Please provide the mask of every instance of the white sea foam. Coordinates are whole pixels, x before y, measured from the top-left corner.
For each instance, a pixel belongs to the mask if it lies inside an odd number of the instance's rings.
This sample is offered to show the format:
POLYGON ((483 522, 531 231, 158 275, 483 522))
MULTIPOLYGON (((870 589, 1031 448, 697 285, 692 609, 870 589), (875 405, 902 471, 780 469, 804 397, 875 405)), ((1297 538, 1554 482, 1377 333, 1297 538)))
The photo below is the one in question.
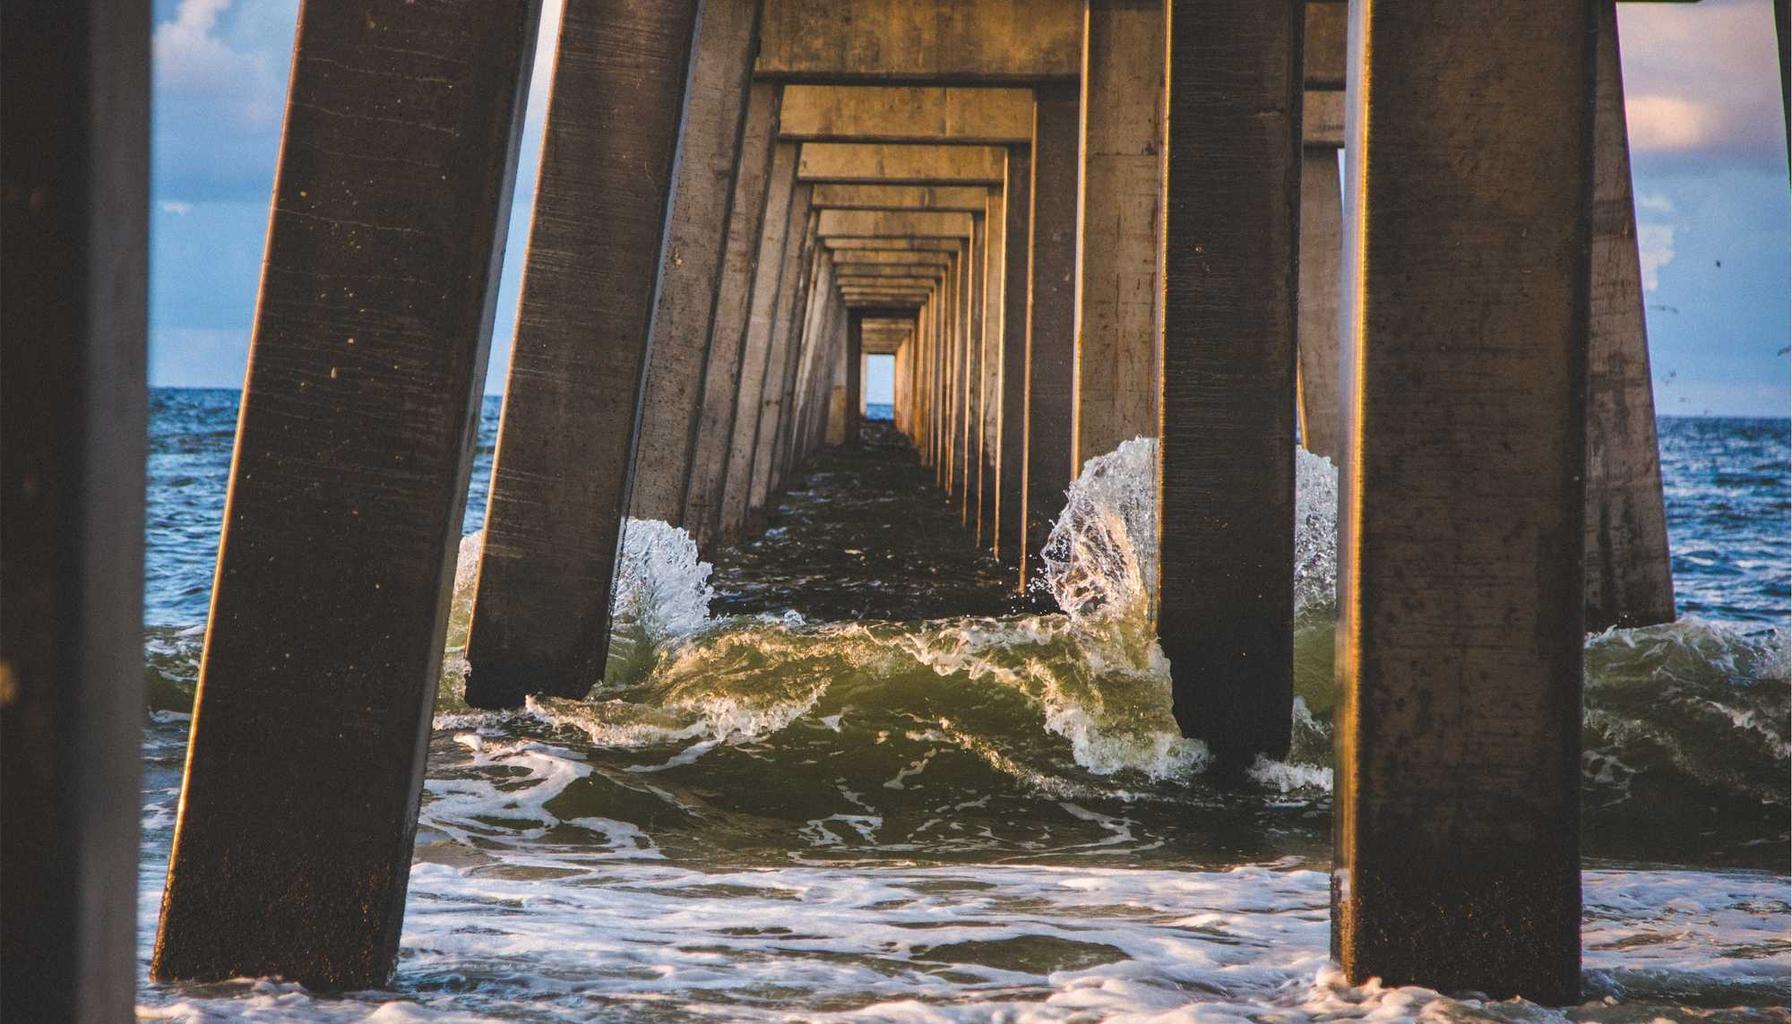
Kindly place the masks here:
MULTIPOLYGON (((147 1019, 187 1021, 573 1021, 635 1017, 755 1021, 1278 1022, 1563 1021, 1563 1013, 1525 1003, 1450 998, 1424 988, 1349 984, 1328 960, 1328 877, 1320 871, 1272 865, 1196 872, 1029 864, 934 867, 823 865, 697 870, 665 862, 563 858, 550 878, 545 859, 522 869, 421 862, 414 867, 396 991, 323 999, 274 982, 242 983, 181 995, 159 989, 145 993, 147 1019)), ((1585 980, 1595 1020, 1609 995, 1634 1003, 1622 1019, 1677 1018, 1674 993, 1707 990, 1770 1007, 1787 982, 1783 877, 1660 870, 1586 872, 1585 980)), ((876 819, 839 817, 811 822, 820 842, 876 830, 876 819)))
MULTIPOLYGON (((650 644, 691 636, 710 624, 709 605, 715 594, 709 582, 713 566, 701 560, 694 540, 682 529, 659 520, 627 519, 624 524, 612 600, 612 619, 616 628, 636 627, 650 644)), ((471 610, 483 541, 483 530, 464 535, 459 545, 454 582, 454 606, 463 625, 460 640, 464 643, 464 620, 471 610)))

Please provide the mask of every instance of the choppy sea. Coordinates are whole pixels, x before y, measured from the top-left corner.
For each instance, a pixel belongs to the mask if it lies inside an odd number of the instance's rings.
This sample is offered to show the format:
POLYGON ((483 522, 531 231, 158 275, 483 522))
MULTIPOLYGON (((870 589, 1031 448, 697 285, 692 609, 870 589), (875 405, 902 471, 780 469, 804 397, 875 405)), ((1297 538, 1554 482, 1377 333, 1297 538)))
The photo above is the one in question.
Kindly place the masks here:
MULTIPOLYGON (((399 962, 389 989, 326 997, 271 978, 191 986, 139 983, 139 1019, 177 1021, 565 1022, 598 1020, 1035 1021, 1786 1021, 1792 965, 1788 879, 1792 590, 1792 442, 1786 420, 1663 419, 1660 436, 1680 622, 1588 636, 1584 775, 1584 1004, 1564 1009, 1344 981, 1327 959, 1334 472, 1324 460, 1300 457, 1296 745, 1287 762, 1260 762, 1244 792, 1204 783, 1204 750, 1175 733, 1164 666, 1137 607, 1153 569, 1150 441, 1132 441, 1085 469, 1049 548, 1046 588, 1023 599, 1007 593, 1005 572, 979 553, 911 450, 874 424, 861 451, 823 453, 795 482, 762 538, 702 562, 683 532, 655 522, 629 522, 611 666, 585 701, 543 700, 515 713, 474 712, 459 701, 464 635, 499 405, 486 401, 399 962)), ((155 390, 152 405, 145 614, 147 655, 139 949, 146 966, 162 888, 234 432, 235 391, 155 390)))

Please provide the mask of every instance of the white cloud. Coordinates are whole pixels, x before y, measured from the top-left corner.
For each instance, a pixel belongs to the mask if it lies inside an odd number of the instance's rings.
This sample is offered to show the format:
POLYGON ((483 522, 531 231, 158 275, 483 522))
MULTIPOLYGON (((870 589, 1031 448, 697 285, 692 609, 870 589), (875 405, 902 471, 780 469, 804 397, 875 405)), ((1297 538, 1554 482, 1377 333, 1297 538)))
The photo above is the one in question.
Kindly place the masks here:
POLYGON ((184 216, 191 213, 194 208, 194 204, 186 201, 172 200, 164 200, 156 204, 163 212, 178 216, 184 216))
POLYGON ((1709 0, 1698 4, 1619 4, 1620 38, 1631 146, 1635 152, 1691 156, 1720 155, 1771 164, 1783 160, 1784 138, 1771 0, 1709 0))
POLYGON ((1638 223, 1637 234, 1643 286, 1646 292, 1654 292, 1659 286, 1659 271, 1673 261, 1675 255, 1674 246, 1675 229, 1673 225, 1652 223, 1638 223))
POLYGON ((276 59, 291 50, 290 26, 283 46, 267 46, 268 40, 255 38, 239 42, 225 38, 223 16, 230 10, 233 0, 181 0, 173 20, 157 24, 152 41, 157 94, 200 98, 216 109, 228 113, 240 124, 260 128, 277 125, 281 116, 286 67, 276 59))
POLYGON ((1638 195, 1636 199, 1636 205, 1639 211, 1643 211, 1666 214, 1675 213, 1675 206, 1669 197, 1664 194, 1656 193, 1638 195))

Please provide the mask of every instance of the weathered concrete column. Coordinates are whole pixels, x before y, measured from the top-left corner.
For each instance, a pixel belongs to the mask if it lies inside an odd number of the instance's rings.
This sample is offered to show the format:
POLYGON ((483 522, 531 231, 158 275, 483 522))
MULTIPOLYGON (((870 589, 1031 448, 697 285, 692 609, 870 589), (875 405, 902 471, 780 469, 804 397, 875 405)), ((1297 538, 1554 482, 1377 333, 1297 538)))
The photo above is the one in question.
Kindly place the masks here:
POLYGON ((1174 711, 1184 734, 1204 740, 1225 770, 1243 770, 1259 755, 1282 756, 1289 745, 1292 690, 1294 392, 1300 166, 1301 40, 1303 5, 1297 0, 1239 0, 1203 5, 1175 0, 1166 4, 1169 58, 1160 468, 1158 636, 1171 667, 1174 711))
POLYGON ((978 503, 976 513, 976 541, 980 546, 993 547, 996 530, 995 525, 998 451, 1000 427, 1006 228, 1004 220, 1005 198, 1000 190, 991 190, 986 199, 984 255, 980 271, 983 279, 982 386, 980 394, 981 416, 976 457, 978 503))
MULTIPOLYGON (((395 1, 356 5, 308 4, 300 21, 277 181, 182 794, 151 974, 160 980, 279 976, 319 990, 366 989, 385 983, 399 942, 424 762, 479 409, 527 80, 537 29, 537 5, 416 5, 395 1)), ((571 3, 561 50, 588 54, 593 7, 571 3)))
MULTIPOLYGON (((704 550, 714 541, 736 405, 746 373, 743 357, 770 196, 778 188, 787 200, 794 169, 795 147, 788 148, 782 177, 774 176, 774 155, 780 87, 773 83, 756 81, 750 88, 736 171, 734 191, 703 379, 701 415, 693 443, 690 475, 684 501, 684 526, 704 550)), ((770 269, 775 255, 764 262, 770 269)))
POLYGON ((846 431, 848 444, 858 444, 860 422, 863 416, 863 371, 864 367, 863 338, 863 319, 858 313, 848 313, 847 318, 846 351, 846 431))
MULTIPOLYGON (((822 347, 811 343, 818 337, 834 338, 837 289, 830 257, 814 234, 821 220, 819 212, 812 210, 809 261, 814 271, 806 279, 806 289, 799 298, 798 311, 808 310, 810 315, 793 318, 786 356, 786 382, 778 429, 774 435, 771 471, 765 502, 768 507, 781 496, 796 460, 808 405, 812 405, 809 389, 814 382, 817 362, 823 355, 822 347)), ((838 323, 839 347, 826 352, 826 356, 836 361, 843 360, 844 317, 838 323)))
POLYGON ((1301 444, 1310 452, 1336 461, 1340 456, 1341 411, 1339 405, 1340 372, 1339 305, 1343 255, 1342 200, 1337 149, 1327 146, 1308 146, 1303 149, 1301 171, 1298 362, 1298 407, 1301 444))
POLYGON ((1067 487, 1075 474, 1072 459, 1075 360, 1076 252, 1078 179, 1079 97, 1076 85, 1051 84, 1036 89, 1035 137, 1032 149, 1028 325, 1026 355, 1024 488, 1022 521, 1026 539, 1020 565, 1020 586, 1027 586, 1036 559, 1063 504, 1067 487))
POLYGON ((468 646, 467 703, 477 707, 516 707, 532 692, 580 698, 602 678, 607 660, 611 583, 630 491, 647 354, 697 4, 691 0, 569 0, 564 15, 544 142, 536 203, 500 431, 468 646))
POLYGON ((1004 188, 1004 297, 999 437, 998 441, 995 531, 992 547, 996 557, 1018 568, 1024 550, 1025 424, 1031 252, 1031 149, 1014 145, 1008 149, 1006 182, 1004 188))
POLYGON ((1351 84, 1349 274, 1345 297, 1350 391, 1340 555, 1334 952, 1350 977, 1562 1004, 1579 1000, 1578 804, 1583 592, 1585 376, 1591 176, 1594 3, 1582 0, 1530 4, 1521 19, 1498 1, 1436 5, 1374 4, 1353 8, 1352 54, 1365 72, 1351 84))
POLYGON ((974 520, 976 483, 978 476, 976 460, 980 408, 982 330, 983 317, 982 266, 985 256, 984 219, 976 215, 968 244, 962 279, 964 337, 962 366, 960 427, 959 431, 960 503, 961 523, 972 527, 974 520))
POLYGON ((1612 625, 1635 626, 1672 621, 1675 613, 1634 210, 1615 1, 1599 0, 1590 299, 1586 511, 1586 627, 1595 631, 1612 625))
POLYGON ((7 75, 0 105, 6 143, 0 151, 0 363, 0 435, 0 778, 0 1019, 103 1024, 134 1020, 143 658, 142 588, 146 395, 151 10, 146 0, 85 0, 58 4, 9 4, 0 11, 0 59, 7 75))
POLYGON ((1125 440, 1157 434, 1159 277, 1164 84, 1164 0, 1085 0, 1081 87, 1081 138, 1075 402, 1072 466, 1078 472, 1085 460, 1111 451, 1125 440))
POLYGON ((749 79, 756 48, 760 0, 703 4, 692 48, 688 94, 678 145, 677 168, 655 301, 636 454, 629 515, 682 526, 697 427, 702 414, 703 380, 710 358, 712 330, 746 112, 749 79))
POLYGON ((745 525, 749 533, 757 533, 774 486, 775 469, 780 468, 779 441, 785 431, 798 341, 817 264, 815 249, 816 218, 811 214, 808 183, 799 183, 792 204, 793 228, 798 244, 794 250, 787 246, 786 255, 792 261, 785 271, 786 295, 781 299, 768 350, 768 370, 758 427, 758 437, 749 479, 745 525))
POLYGON ((716 504, 714 534, 727 544, 738 539, 744 518, 767 370, 772 327, 784 289, 783 276, 790 262, 786 255, 791 246, 801 244, 797 234, 801 221, 795 218, 797 145, 780 143, 774 147, 773 165, 768 180, 768 196, 751 291, 738 387, 723 474, 716 504))

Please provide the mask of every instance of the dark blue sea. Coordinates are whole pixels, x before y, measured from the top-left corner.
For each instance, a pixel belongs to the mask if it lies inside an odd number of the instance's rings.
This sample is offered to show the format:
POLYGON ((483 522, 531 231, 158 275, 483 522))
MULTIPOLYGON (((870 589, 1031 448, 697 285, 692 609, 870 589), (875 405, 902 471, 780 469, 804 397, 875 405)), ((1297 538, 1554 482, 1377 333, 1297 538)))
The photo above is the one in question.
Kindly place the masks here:
MULTIPOLYGON (((1285 762, 1261 762, 1243 791, 1206 782, 1204 747, 1178 736, 1141 598, 1153 558, 1151 442, 1129 441, 1076 483, 1047 574, 1062 615, 1019 608, 842 617, 777 603, 778 587, 820 589, 812 565, 865 567, 859 595, 896 609, 971 608, 982 570, 948 566, 958 510, 915 505, 931 476, 898 447, 825 454, 795 482, 764 538, 706 562, 678 529, 630 522, 616 607, 619 651, 587 700, 541 700, 516 713, 477 712, 461 702, 463 639, 500 406, 485 400, 398 970, 388 989, 326 998, 274 979, 140 988, 139 1018, 170 1021, 569 1022, 590 1020, 1333 1022, 1785 1022, 1792 965, 1788 816, 1792 811, 1792 437, 1787 420, 1664 419, 1659 426, 1679 623, 1589 635, 1583 743, 1583 1005, 1562 1010, 1346 982, 1329 961, 1334 470, 1321 459, 1299 460, 1302 518, 1294 749, 1285 762)), ((163 389, 152 392, 145 600, 147 675, 140 921, 147 959, 171 836, 235 426, 236 391, 163 389)))

